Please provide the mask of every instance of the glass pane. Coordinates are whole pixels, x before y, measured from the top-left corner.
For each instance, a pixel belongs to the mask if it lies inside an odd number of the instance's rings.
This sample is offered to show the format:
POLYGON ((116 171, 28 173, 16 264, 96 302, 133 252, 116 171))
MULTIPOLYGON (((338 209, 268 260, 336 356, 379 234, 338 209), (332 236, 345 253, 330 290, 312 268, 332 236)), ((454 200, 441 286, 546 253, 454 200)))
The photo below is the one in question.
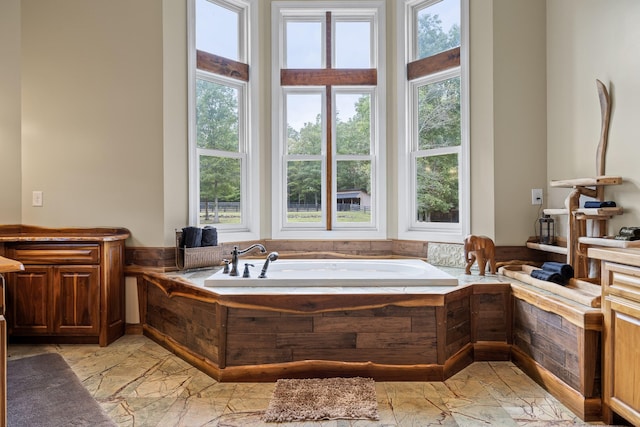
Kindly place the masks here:
POLYGON ((360 161, 337 161, 337 189, 336 200, 337 220, 339 223, 360 222, 371 222, 371 161, 358 160, 360 161))
POLYGON ((370 119, 370 104, 371 96, 368 94, 343 94, 339 93, 335 95, 336 111, 336 149, 338 154, 361 154, 368 155, 370 152, 371 130, 370 119))
POLYGON ((284 68, 303 68, 321 68, 323 55, 322 50, 322 26, 320 22, 296 22, 288 21, 286 25, 285 51, 286 55, 284 68))
POLYGON ((287 146, 287 150, 289 154, 306 154, 317 155, 321 154, 322 142, 322 96, 319 94, 306 94, 288 93, 286 97, 287 146))
POLYGON ((200 224, 237 224, 242 222, 241 213, 241 163, 240 159, 205 156, 200 156, 200 224))
POLYGON ((459 223, 458 164, 458 154, 447 154, 438 156, 421 157, 416 160, 417 198, 417 213, 416 221, 422 222, 459 223))
POLYGON ((417 105, 418 117, 417 123, 418 129, 418 148, 422 150, 443 147, 459 146, 461 142, 460 111, 460 78, 456 77, 447 80, 418 87, 417 105))
POLYGON ((443 0, 432 5, 419 10, 416 15, 416 38, 417 42, 416 51, 416 59, 428 57, 455 47, 460 46, 460 0, 443 0))
POLYGON ((237 61, 240 61, 239 54, 240 50, 239 43, 239 21, 240 17, 238 13, 225 8, 206 0, 196 0, 196 49, 204 51, 237 61))
POLYGON ((322 184, 321 161, 289 161, 287 165, 287 199, 288 203, 287 212, 287 221, 293 223, 318 223, 322 221, 322 184))
POLYGON ((372 68, 371 51, 371 26, 370 22, 350 22, 338 21, 335 25, 335 61, 334 68, 372 68))
POLYGON ((196 113, 197 147, 235 152, 239 151, 238 89, 203 80, 196 80, 196 113))

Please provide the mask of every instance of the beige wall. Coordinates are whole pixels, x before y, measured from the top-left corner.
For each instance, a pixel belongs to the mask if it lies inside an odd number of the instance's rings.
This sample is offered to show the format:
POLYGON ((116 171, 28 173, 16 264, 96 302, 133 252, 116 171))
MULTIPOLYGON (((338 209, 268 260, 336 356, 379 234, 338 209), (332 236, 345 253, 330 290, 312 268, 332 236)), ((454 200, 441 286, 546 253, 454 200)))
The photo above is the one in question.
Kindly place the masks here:
POLYGON ((132 245, 163 246, 163 157, 162 4, 154 0, 119 0, 105 1, 69 0, 50 2, 23 0, 21 4, 22 63, 22 223, 50 226, 126 226, 133 232, 132 245), (34 189, 44 192, 44 207, 31 207, 31 193, 34 189))
MULTIPOLYGON (((600 133, 600 109, 595 80, 599 79, 609 87, 613 102, 609 142, 606 158, 606 175, 623 176, 623 185, 607 187, 605 197, 616 202, 624 208, 625 214, 611 221, 609 234, 615 234, 621 226, 640 226, 640 170, 635 160, 640 154, 640 128, 638 121, 640 114, 640 54, 640 3, 636 0, 566 0, 560 1, 548 0, 547 5, 547 41, 548 63, 547 108, 548 126, 548 179, 568 179, 594 176, 596 172, 596 151, 600 133)), ((549 206, 562 208, 569 189, 549 188, 549 206)))
MULTIPOLYGON (((531 204, 531 188, 546 188, 546 36, 545 32, 546 8, 544 0, 493 0, 493 50, 494 64, 493 77, 494 81, 493 104, 494 146, 493 169, 495 208, 493 220, 495 227, 495 240, 502 245, 523 245, 528 236, 534 235, 533 225, 539 215, 539 207, 531 204)), ((482 202, 478 201, 473 207, 480 208, 482 202)))
POLYGON ((19 224, 21 220, 21 154, 20 77, 20 0, 2 0, 0 4, 0 147, 2 162, 0 166, 0 224, 19 224))
MULTIPOLYGON (((0 91, 9 95, 0 100, 1 150, 17 162, 22 155, 22 167, 5 165, 1 173, 3 183, 15 176, 10 185, 0 184, 2 207, 0 221, 51 226, 117 225, 127 227, 134 233, 128 244, 135 246, 172 246, 173 230, 187 222, 187 157, 185 0, 111 0, 59 0, 55 2, 9 0, 0 5, 0 52, 15 60, 0 68, 0 91), (31 191, 44 190, 44 208, 31 207, 31 191)), ((633 0, 610 2, 603 0, 471 0, 471 54, 472 232, 492 236, 499 245, 521 245, 532 232, 538 209, 530 204, 530 188, 545 187, 551 207, 562 203, 565 193, 547 188, 548 179, 593 175, 599 124, 599 110, 595 89, 595 77, 612 84, 615 104, 606 172, 624 176, 626 183, 609 193, 629 210, 624 224, 638 223, 637 181, 632 160, 639 130, 632 125, 638 110, 632 103, 639 98, 638 47, 640 2, 633 0)), ((261 125, 264 132, 261 141, 262 195, 262 237, 270 237, 270 163, 269 74, 270 1, 260 1, 261 31, 261 125)), ((389 177, 396 173, 395 120, 389 122, 389 177)), ((387 32, 395 30, 395 1, 387 0, 387 32)), ((394 112, 395 88, 389 89, 389 112, 394 112)), ((392 214, 388 236, 394 237, 396 216, 392 214)), ((389 196, 397 195, 396 180, 390 180, 389 196)), ((388 44, 387 58, 393 62, 395 45, 388 44)), ((388 82, 396 81, 391 68, 388 82)))

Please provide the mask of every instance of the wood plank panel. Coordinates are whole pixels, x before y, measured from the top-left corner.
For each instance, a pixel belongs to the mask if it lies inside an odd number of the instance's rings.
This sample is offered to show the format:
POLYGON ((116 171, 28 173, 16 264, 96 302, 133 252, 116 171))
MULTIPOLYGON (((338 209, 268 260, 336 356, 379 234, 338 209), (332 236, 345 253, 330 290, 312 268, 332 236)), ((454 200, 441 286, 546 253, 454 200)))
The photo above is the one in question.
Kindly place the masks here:
POLYGON ((330 86, 347 85, 351 86, 362 85, 375 86, 377 83, 377 69, 281 69, 281 86, 330 86))
POLYGON ((460 46, 429 57, 414 61, 408 64, 407 65, 407 79, 411 80, 431 74, 435 72, 442 71, 459 66, 460 64, 460 46))
POLYGON ((249 81, 249 68, 248 64, 239 62, 220 56, 203 51, 197 50, 197 68, 206 71, 243 81, 249 81))
POLYGON ((388 332, 395 333, 411 331, 411 317, 361 317, 346 319, 330 317, 315 317, 313 330, 317 332, 372 332, 381 333, 388 332))
POLYGON ((311 349, 320 348, 332 349, 347 348, 356 348, 356 337, 360 336, 355 333, 337 333, 331 332, 329 333, 315 332, 313 333, 296 333, 298 334, 285 333, 277 334, 276 339, 276 347, 279 348, 311 349))
POLYGON ((390 349, 394 351, 399 349, 420 348, 433 349, 434 355, 437 347, 437 339, 435 330, 427 333, 416 333, 412 332, 406 333, 361 333, 357 334, 357 348, 380 349, 390 349))
MULTIPOLYGON (((313 318, 309 316, 301 317, 291 317, 284 321, 279 317, 240 317, 232 318, 230 315, 227 327, 227 334, 258 333, 278 333, 287 332, 292 333, 296 332, 300 333, 313 332, 313 318)), ((233 310, 229 309, 230 314, 233 310)))

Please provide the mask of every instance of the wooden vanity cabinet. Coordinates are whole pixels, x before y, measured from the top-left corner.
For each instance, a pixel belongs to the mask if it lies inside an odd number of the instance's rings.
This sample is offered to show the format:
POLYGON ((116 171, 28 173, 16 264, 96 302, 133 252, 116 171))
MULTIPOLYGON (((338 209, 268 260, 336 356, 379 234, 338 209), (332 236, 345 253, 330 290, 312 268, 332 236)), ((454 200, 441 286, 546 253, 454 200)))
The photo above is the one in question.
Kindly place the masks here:
POLYGON ((603 333, 603 409, 604 421, 610 424, 614 421, 614 413, 623 417, 634 425, 640 425, 640 260, 640 251, 590 249, 589 253, 601 259, 604 324, 603 333))
POLYGON ((105 346, 124 334, 125 320, 124 257, 124 239, 107 241, 97 239, 96 241, 24 241, 5 243, 6 255, 23 263, 25 270, 7 274, 7 324, 9 337, 15 341, 26 342, 94 343, 105 346))

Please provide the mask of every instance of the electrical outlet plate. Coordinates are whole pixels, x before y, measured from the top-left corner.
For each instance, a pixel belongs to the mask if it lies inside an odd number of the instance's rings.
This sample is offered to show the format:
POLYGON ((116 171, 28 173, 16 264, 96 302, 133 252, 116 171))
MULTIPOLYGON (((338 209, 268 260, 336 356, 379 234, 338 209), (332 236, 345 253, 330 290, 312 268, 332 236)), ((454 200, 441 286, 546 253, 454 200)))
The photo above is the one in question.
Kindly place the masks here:
POLYGON ((531 201, 532 205, 542 205, 543 203, 543 194, 542 189, 532 189, 531 192, 531 201))
POLYGON ((42 191, 33 191, 32 194, 32 206, 35 207, 42 207, 43 205, 43 195, 42 191))

